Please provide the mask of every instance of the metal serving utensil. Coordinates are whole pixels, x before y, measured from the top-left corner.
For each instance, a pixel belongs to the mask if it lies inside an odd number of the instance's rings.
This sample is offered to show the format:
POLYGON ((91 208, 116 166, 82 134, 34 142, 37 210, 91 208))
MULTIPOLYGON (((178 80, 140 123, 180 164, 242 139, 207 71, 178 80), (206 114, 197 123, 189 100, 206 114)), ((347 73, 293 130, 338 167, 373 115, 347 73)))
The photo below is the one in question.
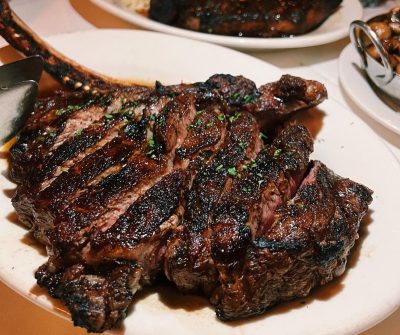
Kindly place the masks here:
POLYGON ((23 125, 29 115, 33 110, 38 92, 38 85, 43 69, 43 61, 41 57, 37 56, 32 56, 6 65, 0 66, 0 145, 4 144, 17 134, 23 125))
POLYGON ((397 105, 400 105, 400 76, 393 70, 391 66, 388 52, 385 49, 376 33, 371 29, 367 23, 358 20, 351 23, 350 28, 350 36, 351 40, 361 57, 363 67, 372 83, 376 89, 380 90, 380 96, 384 98, 390 98, 391 102, 396 102, 397 105), (368 54, 364 41, 362 37, 362 33, 369 39, 375 47, 381 59, 382 63, 376 60, 368 54))

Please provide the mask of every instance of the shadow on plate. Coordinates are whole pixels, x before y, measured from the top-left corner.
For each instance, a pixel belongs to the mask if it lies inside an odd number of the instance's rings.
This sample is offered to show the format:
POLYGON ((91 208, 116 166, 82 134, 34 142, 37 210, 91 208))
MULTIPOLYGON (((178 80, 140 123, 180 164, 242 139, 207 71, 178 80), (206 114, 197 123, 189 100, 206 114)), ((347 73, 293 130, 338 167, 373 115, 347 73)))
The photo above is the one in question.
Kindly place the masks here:
POLYGON ((103 28, 132 29, 138 29, 138 27, 119 18, 102 9, 90 1, 88 0, 70 0, 69 2, 76 12, 95 27, 105 29, 103 28))

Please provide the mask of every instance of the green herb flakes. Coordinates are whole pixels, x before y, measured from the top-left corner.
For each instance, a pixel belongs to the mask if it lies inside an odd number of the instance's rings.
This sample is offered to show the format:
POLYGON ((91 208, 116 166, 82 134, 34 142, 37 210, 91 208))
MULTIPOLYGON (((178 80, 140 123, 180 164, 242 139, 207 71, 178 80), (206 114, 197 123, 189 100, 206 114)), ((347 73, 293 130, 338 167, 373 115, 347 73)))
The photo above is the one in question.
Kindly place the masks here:
POLYGON ((232 168, 228 168, 228 174, 232 176, 238 176, 238 173, 235 167, 230 167, 232 168))
POLYGON ((274 157, 279 157, 282 153, 282 149, 276 149, 274 153, 274 157))
POLYGON ((244 102, 247 103, 256 103, 254 102, 258 99, 253 95, 245 95, 243 98, 244 102))
POLYGON ((156 158, 155 153, 155 143, 154 138, 152 135, 149 139, 149 141, 147 147, 148 150, 146 154, 152 158, 153 159, 155 159, 156 158))
POLYGON ((236 112, 234 115, 229 117, 229 119, 230 123, 231 123, 237 120, 241 117, 241 113, 240 112, 236 112))
POLYGON ((60 116, 64 114, 65 113, 74 111, 78 110, 82 108, 82 106, 78 105, 68 105, 67 107, 56 110, 55 114, 56 116, 60 116))
POLYGON ((260 132, 259 134, 259 138, 263 140, 268 138, 267 137, 264 133, 260 132))
POLYGON ((242 190, 246 193, 250 193, 251 189, 250 191, 250 188, 244 186, 243 188, 242 186, 242 190))
POLYGON ((223 167, 222 163, 221 165, 220 165, 216 167, 216 171, 220 171, 223 167))

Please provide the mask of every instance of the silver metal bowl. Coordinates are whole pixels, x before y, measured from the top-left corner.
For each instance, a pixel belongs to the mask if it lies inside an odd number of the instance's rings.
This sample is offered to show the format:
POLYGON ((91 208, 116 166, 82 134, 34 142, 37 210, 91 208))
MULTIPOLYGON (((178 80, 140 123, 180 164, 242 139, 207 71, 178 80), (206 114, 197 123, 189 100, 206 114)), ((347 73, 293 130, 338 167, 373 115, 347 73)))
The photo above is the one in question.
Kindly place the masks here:
POLYGON ((351 23, 350 28, 350 36, 351 40, 361 57, 363 67, 373 85, 391 99, 390 104, 395 103, 400 106, 400 77, 392 68, 389 58, 389 54, 383 46, 377 34, 371 29, 367 23, 358 20, 351 23), (368 38, 369 38, 376 49, 381 59, 381 63, 368 54, 366 50, 365 40, 362 33, 368 38))

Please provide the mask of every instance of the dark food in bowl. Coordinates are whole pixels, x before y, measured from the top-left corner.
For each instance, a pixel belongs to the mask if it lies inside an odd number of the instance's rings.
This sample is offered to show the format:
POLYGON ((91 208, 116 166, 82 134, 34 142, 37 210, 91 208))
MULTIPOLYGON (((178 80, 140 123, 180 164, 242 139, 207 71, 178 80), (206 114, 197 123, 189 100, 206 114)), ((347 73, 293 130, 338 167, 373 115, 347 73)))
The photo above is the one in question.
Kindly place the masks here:
POLYGON ((341 4, 342 0, 244 0, 240 1, 234 0, 221 0, 217 1, 201 0, 151 0, 149 14, 151 19, 167 24, 191 30, 212 34, 255 37, 285 37, 307 33, 316 28, 330 16, 341 4))
MULTIPOLYGON (((388 52, 390 63, 394 71, 398 74, 400 74, 400 7, 396 7, 387 14, 377 16, 369 20, 367 23, 370 27, 378 36, 384 49, 388 52)), ((367 53, 376 60, 380 61, 380 57, 378 52, 375 47, 369 39, 365 36, 364 43, 367 53)))

